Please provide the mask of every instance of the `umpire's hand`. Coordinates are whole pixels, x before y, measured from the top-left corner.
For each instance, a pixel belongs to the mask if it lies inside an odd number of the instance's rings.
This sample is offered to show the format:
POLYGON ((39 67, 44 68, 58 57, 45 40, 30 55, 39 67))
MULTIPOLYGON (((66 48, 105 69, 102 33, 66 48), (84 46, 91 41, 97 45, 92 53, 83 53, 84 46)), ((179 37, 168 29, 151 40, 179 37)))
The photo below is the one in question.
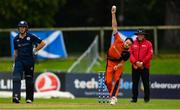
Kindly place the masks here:
POLYGON ((145 68, 143 66, 143 62, 137 61, 136 64, 137 67, 141 69, 145 68))

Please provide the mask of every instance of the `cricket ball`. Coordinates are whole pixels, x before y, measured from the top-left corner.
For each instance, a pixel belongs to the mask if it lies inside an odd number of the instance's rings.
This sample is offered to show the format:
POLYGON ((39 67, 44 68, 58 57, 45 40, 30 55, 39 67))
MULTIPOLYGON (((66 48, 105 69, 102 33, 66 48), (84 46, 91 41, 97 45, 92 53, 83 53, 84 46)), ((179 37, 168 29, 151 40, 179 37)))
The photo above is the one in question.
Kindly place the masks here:
POLYGON ((111 7, 116 10, 116 6, 114 5, 111 7))

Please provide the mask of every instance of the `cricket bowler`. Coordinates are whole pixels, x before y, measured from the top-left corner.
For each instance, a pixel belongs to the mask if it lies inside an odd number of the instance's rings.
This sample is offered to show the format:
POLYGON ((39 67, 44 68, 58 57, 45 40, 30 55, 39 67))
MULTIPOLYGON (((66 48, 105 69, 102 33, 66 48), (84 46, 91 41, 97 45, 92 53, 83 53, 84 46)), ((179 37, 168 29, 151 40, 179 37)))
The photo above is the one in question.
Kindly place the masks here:
POLYGON ((108 89, 109 95, 111 98, 110 103, 111 105, 115 105, 117 103, 117 99, 119 88, 120 83, 119 82, 122 75, 124 63, 129 59, 130 55, 129 51, 129 47, 133 44, 133 42, 132 38, 126 38, 124 42, 121 38, 121 37, 118 32, 117 28, 116 11, 116 6, 112 6, 111 12, 112 14, 112 22, 113 36, 115 40, 114 41, 111 45, 108 51, 107 56, 106 70, 105 77, 105 83, 108 89))

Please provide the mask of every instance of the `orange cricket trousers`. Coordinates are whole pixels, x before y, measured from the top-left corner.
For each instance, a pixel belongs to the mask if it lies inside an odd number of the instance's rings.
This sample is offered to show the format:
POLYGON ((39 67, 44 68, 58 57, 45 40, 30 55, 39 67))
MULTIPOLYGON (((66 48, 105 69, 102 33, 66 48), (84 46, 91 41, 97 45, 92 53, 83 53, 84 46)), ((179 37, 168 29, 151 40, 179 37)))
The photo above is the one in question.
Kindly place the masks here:
POLYGON ((118 95, 119 90, 120 86, 120 80, 123 70, 123 66, 118 68, 117 70, 114 70, 114 66, 118 64, 119 63, 121 62, 117 61, 112 61, 108 59, 107 60, 107 64, 105 76, 105 83, 107 87, 109 94, 110 97, 115 96, 117 97, 118 95))

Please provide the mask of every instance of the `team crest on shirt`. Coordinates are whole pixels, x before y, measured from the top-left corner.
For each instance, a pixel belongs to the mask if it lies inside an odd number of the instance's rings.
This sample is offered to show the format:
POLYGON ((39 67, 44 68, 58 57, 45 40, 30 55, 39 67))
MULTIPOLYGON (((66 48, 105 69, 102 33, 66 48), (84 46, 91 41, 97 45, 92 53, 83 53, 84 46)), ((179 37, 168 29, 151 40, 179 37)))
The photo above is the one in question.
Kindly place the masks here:
POLYGON ((27 40, 30 40, 30 37, 27 37, 27 40))

